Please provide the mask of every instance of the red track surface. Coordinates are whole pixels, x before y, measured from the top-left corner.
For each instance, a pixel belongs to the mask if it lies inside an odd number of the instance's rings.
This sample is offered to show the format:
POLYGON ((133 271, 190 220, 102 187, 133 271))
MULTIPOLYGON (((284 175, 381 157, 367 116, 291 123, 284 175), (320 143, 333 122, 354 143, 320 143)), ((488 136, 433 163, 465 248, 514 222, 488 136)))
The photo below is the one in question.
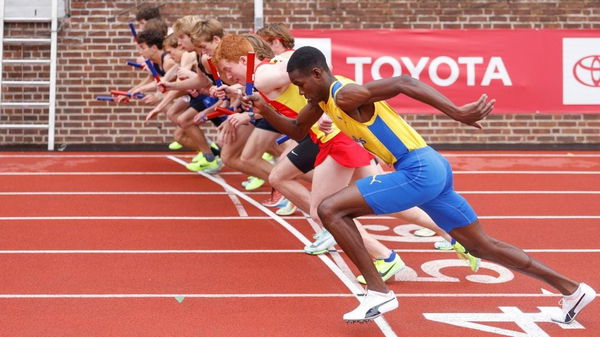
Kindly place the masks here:
MULTIPOLYGON (((347 325, 340 316, 358 304, 349 289, 321 259, 301 253, 303 243, 277 221, 251 203, 236 196, 248 216, 241 215, 222 186, 197 174, 187 173, 181 165, 161 154, 71 153, 67 154, 5 153, 0 155, 0 323, 0 336, 384 336, 377 324, 347 325), (163 192, 203 192, 192 194, 171 194, 163 192), (181 304, 175 297, 187 295, 181 304)), ((600 153, 514 152, 510 153, 452 152, 447 154, 455 171, 455 186, 474 205, 488 234, 519 246, 562 273, 600 289, 597 272, 600 268, 600 153)), ((557 307, 558 296, 542 295, 542 289, 556 292, 541 282, 486 263, 475 276, 453 253, 433 250, 431 240, 398 235, 407 225, 396 219, 368 217, 360 220, 389 247, 398 250, 408 266, 389 284, 399 297, 400 308, 385 315, 388 336, 522 336, 598 336, 600 332, 600 304, 594 301, 568 330, 547 320, 547 311, 557 307), (436 277, 423 270, 429 267, 442 273, 436 277)), ((284 219, 309 239, 314 232, 307 221, 299 216, 284 219)), ((220 176, 236 189, 245 176, 232 173, 220 176)), ((267 187, 248 195, 259 202, 266 197, 267 187)), ((345 261, 356 275, 356 270, 341 253, 341 261, 345 261)))

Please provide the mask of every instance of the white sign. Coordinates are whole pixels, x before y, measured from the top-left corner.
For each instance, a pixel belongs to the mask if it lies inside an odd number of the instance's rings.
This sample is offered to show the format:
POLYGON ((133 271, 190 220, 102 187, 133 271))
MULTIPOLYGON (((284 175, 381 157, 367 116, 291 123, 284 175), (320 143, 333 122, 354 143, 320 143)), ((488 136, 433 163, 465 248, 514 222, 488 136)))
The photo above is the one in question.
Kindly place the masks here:
POLYGON ((600 104, 600 38, 563 38, 563 104, 568 105, 591 105, 600 104))

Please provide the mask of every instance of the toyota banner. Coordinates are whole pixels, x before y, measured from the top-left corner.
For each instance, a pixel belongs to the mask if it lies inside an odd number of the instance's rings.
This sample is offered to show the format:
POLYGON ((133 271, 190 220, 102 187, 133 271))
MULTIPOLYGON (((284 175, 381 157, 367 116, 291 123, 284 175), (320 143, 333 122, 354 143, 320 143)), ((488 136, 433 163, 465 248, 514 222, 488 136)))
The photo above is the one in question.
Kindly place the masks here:
MULTIPOLYGON (((497 100, 494 112, 499 113, 600 113, 600 31, 596 30, 292 30, 296 40, 296 48, 307 45, 319 48, 326 56, 334 74, 343 75, 361 83, 392 76, 406 74, 430 84, 459 105, 476 100, 484 93, 497 100)), ((434 109, 401 95, 388 101, 399 113, 433 112, 434 109)))

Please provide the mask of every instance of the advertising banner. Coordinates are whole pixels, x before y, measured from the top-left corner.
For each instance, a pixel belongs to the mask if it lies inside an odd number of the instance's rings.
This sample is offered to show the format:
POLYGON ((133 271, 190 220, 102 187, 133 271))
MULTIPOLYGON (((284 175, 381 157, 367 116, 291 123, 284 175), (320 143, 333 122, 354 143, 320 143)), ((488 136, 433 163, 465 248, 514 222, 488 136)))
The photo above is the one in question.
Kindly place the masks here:
MULTIPOLYGON (((476 100, 484 93, 497 100, 494 113, 600 113, 600 31, 596 30, 292 30, 296 40, 296 48, 306 45, 312 45, 325 53, 334 74, 344 75, 360 83, 387 77, 406 74, 432 85, 458 105, 476 100)), ((406 97, 400 96, 388 101, 399 113, 435 112, 432 108, 406 97)))

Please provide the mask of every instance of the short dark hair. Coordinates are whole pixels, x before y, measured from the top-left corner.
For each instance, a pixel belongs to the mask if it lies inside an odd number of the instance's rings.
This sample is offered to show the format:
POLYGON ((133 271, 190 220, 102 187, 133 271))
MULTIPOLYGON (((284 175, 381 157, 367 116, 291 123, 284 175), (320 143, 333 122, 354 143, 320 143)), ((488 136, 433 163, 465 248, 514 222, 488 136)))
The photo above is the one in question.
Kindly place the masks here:
POLYGON ((154 45, 159 49, 163 49, 163 46, 164 36, 161 31, 154 29, 147 29, 149 30, 145 30, 138 34, 138 39, 137 37, 138 44, 145 43, 150 47, 154 45))
POLYGON ((145 20, 147 21, 154 18, 160 18, 160 14, 159 7, 157 6, 150 5, 148 6, 144 6, 139 9, 136 13, 136 21, 145 20))
POLYGON ((288 62, 287 67, 287 72, 290 73, 297 70, 304 74, 308 73, 315 67, 324 69, 325 71, 329 72, 329 68, 327 64, 326 59, 324 55, 319 49, 309 46, 305 46, 298 49, 294 51, 288 62))
POLYGON ((144 26, 144 30, 152 30, 152 29, 160 31, 165 37, 168 33, 168 27, 166 23, 161 19, 154 18, 147 21, 144 26))

